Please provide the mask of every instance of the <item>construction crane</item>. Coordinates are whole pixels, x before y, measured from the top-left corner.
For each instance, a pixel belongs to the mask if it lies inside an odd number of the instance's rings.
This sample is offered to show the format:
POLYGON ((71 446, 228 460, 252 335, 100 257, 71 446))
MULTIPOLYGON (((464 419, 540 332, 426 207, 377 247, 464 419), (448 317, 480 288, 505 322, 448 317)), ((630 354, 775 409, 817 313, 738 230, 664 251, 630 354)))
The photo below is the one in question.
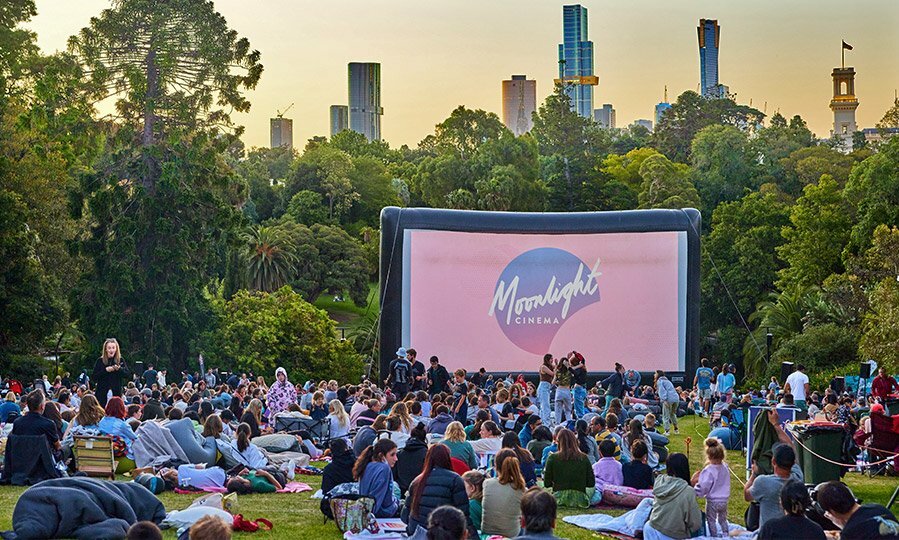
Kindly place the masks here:
POLYGON ((276 111, 277 113, 277 118, 281 119, 294 105, 294 103, 291 103, 287 108, 282 111, 276 111))

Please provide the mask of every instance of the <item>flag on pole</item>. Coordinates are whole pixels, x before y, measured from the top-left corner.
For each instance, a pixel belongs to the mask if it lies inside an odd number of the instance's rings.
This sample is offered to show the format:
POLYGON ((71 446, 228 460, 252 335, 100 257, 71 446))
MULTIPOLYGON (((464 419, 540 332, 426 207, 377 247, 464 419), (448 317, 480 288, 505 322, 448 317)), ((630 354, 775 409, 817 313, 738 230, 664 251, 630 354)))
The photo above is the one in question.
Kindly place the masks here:
POLYGON ((853 50, 853 47, 845 42, 846 41, 842 41, 842 48, 846 50, 853 50))

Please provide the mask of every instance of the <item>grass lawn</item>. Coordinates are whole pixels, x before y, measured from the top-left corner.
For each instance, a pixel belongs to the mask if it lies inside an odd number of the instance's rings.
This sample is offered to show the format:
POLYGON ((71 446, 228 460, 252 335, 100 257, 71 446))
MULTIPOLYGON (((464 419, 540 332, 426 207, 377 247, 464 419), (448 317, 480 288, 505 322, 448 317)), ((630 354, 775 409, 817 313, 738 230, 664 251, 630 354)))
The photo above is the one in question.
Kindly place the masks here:
POLYGON ((369 291, 366 304, 365 306, 357 306, 346 295, 343 302, 334 301, 334 295, 330 294, 322 294, 314 303, 315 307, 327 311, 330 317, 338 323, 338 326, 350 328, 369 311, 377 312, 377 305, 378 299, 377 295, 379 286, 377 282, 373 282, 369 284, 369 291))
MULTIPOLYGON (((249 519, 266 518, 273 522, 274 528, 271 532, 241 533, 237 537, 276 538, 312 538, 321 540, 341 538, 333 522, 323 524, 318 501, 310 498, 311 493, 297 494, 258 494, 239 497, 239 512, 249 519)), ((873 478, 856 473, 848 473, 844 479, 862 501, 886 504, 897 482, 896 478, 880 477, 873 478)), ((706 422, 702 418, 686 417, 681 420, 681 434, 673 436, 669 447, 672 452, 685 452, 685 437, 691 436, 690 460, 692 471, 701 466, 703 460, 700 454, 703 438, 707 431, 706 422)), ((10 530, 13 508, 18 497, 24 488, 1 486, 0 491, 0 530, 10 530)), ((743 523, 743 515, 748 503, 743 501, 741 484, 732 477, 732 492, 729 509, 729 520, 739 523, 743 523)), ((580 539, 607 538, 599 534, 565 524, 559 520, 556 535, 565 538, 580 539)), ((168 510, 181 509, 189 505, 195 496, 167 492, 160 497, 168 510)), ((744 457, 738 452, 729 452, 727 462, 737 474, 744 480, 744 457)), ((320 485, 320 477, 306 476, 298 477, 298 481, 305 482, 317 490, 320 485)), ((583 512, 562 510, 561 516, 583 512)), ((169 531, 165 538, 175 538, 174 531, 169 531)))

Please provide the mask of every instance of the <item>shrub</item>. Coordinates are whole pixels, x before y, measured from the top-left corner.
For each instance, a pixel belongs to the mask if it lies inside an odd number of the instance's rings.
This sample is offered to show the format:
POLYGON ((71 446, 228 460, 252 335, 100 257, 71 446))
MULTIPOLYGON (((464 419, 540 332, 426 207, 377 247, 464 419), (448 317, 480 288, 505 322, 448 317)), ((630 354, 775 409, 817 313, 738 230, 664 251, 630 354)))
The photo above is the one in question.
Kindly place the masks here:
POLYGON ((325 311, 316 308, 287 286, 271 293, 240 291, 230 300, 217 299, 213 301, 214 320, 211 330, 204 335, 204 354, 209 358, 208 365, 230 366, 237 370, 253 371, 258 374, 272 374, 277 366, 284 366, 293 382, 310 379, 335 379, 343 381, 356 381, 362 373, 362 360, 349 341, 340 341, 335 330, 336 323, 330 319, 325 311))

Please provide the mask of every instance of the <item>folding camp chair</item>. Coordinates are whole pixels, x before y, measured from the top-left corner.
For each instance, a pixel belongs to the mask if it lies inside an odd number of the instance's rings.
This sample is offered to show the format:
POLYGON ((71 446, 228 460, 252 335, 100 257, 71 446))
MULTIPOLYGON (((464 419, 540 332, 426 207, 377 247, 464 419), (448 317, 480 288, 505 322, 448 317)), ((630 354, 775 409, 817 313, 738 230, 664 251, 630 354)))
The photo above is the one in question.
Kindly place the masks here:
POLYGON ((89 476, 105 477, 114 480, 116 467, 112 437, 106 436, 74 436, 74 443, 73 450, 77 470, 89 476))
MULTIPOLYGON (((889 458, 891 455, 899 453, 899 416, 890 417, 879 413, 872 413, 871 418, 871 436, 868 451, 870 461, 877 461, 889 458)), ((891 468, 899 474, 899 455, 891 461, 886 463, 881 467, 872 467, 869 471, 872 476, 891 468)))

